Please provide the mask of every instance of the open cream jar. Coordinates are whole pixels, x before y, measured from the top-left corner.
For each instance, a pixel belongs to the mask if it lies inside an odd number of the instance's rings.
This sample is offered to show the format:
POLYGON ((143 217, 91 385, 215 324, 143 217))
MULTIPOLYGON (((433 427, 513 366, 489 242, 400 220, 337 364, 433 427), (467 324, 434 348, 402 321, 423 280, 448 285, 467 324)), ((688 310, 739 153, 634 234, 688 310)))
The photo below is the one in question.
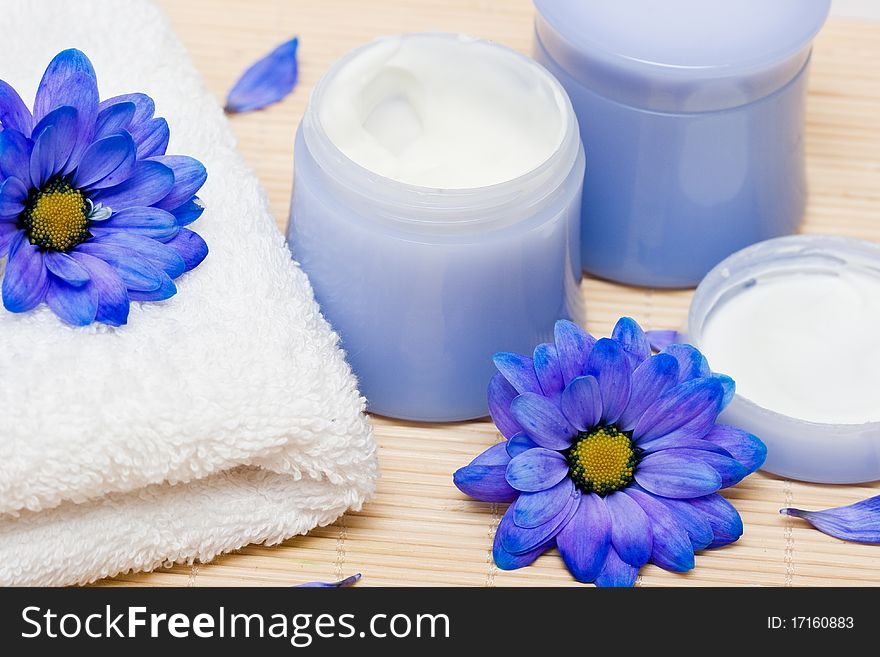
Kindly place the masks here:
POLYGON ((688 322, 689 341, 706 355, 713 370, 733 376, 737 383, 737 395, 720 419, 756 434, 768 445, 767 471, 792 478, 823 483, 853 483, 880 480, 880 245, 843 237, 801 235, 765 241, 731 255, 710 272, 698 287, 691 305, 688 322))
POLYGON ((371 412, 412 420, 446 421, 470 419, 487 415, 486 387, 495 370, 491 356, 498 351, 531 352, 535 344, 551 340, 556 319, 580 317, 580 207, 585 158, 573 109, 561 85, 539 64, 499 44, 455 34, 407 34, 378 39, 346 55, 327 71, 314 90, 296 138, 295 179, 288 238, 292 253, 309 277, 323 312, 338 333, 371 412))

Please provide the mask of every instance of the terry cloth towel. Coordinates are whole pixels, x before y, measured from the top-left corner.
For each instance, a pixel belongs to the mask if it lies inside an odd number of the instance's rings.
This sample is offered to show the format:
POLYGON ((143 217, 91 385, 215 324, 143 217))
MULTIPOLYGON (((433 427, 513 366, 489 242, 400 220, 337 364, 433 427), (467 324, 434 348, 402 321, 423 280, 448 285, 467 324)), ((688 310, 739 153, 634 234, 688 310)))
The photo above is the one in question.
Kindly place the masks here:
POLYGON ((4 0, 0 21, 0 75, 30 103, 45 66, 57 52, 73 46, 87 53, 95 67, 102 98, 138 90, 152 95, 171 128, 169 152, 191 155, 204 162, 210 176, 200 195, 208 208, 194 226, 211 247, 202 266, 178 279, 178 295, 163 303, 133 304, 128 326, 116 330, 99 324, 79 330, 62 324, 46 307, 19 316, 0 309, 0 584, 55 585, 85 582, 131 570, 149 570, 167 562, 205 560, 253 542, 271 544, 332 522, 348 508, 358 509, 373 490, 377 472, 374 441, 354 379, 332 332, 318 310, 307 277, 292 261, 257 180, 236 151, 234 140, 218 103, 208 93, 161 12, 145 0, 4 0))

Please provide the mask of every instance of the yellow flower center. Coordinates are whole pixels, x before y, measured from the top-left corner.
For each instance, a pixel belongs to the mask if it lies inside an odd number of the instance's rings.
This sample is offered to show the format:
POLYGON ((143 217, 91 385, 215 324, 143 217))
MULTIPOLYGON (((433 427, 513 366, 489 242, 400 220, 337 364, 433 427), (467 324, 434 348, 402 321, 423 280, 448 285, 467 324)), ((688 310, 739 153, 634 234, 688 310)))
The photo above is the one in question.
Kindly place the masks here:
POLYGON ((576 486, 585 492, 594 492, 603 496, 632 484, 634 471, 638 460, 637 451, 628 435, 621 432, 614 426, 603 426, 594 429, 588 433, 580 433, 574 444, 566 453, 571 477, 576 486))
POLYGON ((21 217, 25 232, 31 243, 48 250, 67 252, 90 237, 88 230, 88 204, 82 193, 62 180, 51 181, 32 197, 21 217))

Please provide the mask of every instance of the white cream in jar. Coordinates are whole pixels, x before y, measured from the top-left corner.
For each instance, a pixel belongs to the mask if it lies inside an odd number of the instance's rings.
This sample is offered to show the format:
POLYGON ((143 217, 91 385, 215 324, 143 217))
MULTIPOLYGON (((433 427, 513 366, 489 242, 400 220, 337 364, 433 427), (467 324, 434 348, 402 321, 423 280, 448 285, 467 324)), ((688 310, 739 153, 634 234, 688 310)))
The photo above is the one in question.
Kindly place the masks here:
POLYGON ((715 307, 703 327, 700 346, 715 371, 723 372, 735 378, 738 394, 767 409, 806 421, 839 424, 857 424, 880 421, 880 271, 850 267, 834 271, 768 272, 715 307))
POLYGON ((437 189, 469 189, 505 183, 535 170, 559 149, 568 129, 568 102, 559 86, 551 83, 543 68, 525 66, 507 50, 467 36, 427 35, 411 38, 405 36, 381 39, 362 49, 335 72, 323 91, 319 120, 328 137, 343 154, 369 171, 402 183, 437 189))

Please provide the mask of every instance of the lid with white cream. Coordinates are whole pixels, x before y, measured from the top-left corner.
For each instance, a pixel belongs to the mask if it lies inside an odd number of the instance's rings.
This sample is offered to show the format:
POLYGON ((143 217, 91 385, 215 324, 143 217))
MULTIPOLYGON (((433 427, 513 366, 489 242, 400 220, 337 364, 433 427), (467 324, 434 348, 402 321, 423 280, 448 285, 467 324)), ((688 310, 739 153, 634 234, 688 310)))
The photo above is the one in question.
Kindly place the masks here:
POLYGON ((719 419, 757 435, 769 448, 764 469, 787 477, 824 483, 853 483, 880 480, 880 340, 876 339, 880 319, 880 244, 837 236, 800 235, 764 241, 735 253, 712 270, 699 285, 691 304, 687 332, 689 341, 702 351, 714 371, 725 373, 736 381, 736 396, 719 419))

